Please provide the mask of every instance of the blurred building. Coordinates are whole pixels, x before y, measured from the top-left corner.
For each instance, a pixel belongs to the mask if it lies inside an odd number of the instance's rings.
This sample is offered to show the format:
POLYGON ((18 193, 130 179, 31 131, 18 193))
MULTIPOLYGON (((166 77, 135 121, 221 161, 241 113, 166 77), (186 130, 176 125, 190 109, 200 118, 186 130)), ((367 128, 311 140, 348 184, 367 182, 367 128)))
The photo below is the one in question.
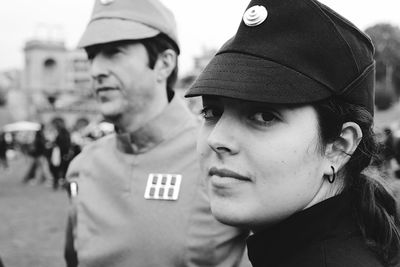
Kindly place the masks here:
MULTIPOLYGON (((197 56, 194 57, 193 62, 193 68, 186 74, 181 77, 180 78, 177 83, 176 90, 180 95, 184 95, 184 94, 191 85, 202 71, 207 65, 213 56, 216 54, 217 50, 213 48, 203 48, 202 52, 197 56)), ((202 106, 200 99, 200 97, 194 97, 192 98, 185 98, 186 101, 189 107, 195 114, 199 114, 202 106)))
POLYGON ((211 59, 216 53, 218 49, 212 48, 207 48, 203 47, 202 52, 198 55, 193 58, 193 68, 186 74, 179 79, 177 84, 177 88, 180 90, 186 91, 189 87, 194 81, 197 77, 207 65, 211 59))
POLYGON ((21 98, 17 95, 20 93, 18 89, 21 88, 21 83, 22 71, 15 69, 11 69, 6 71, 0 72, 0 127, 6 124, 14 121, 24 117, 25 114, 21 111, 18 99, 21 98))
MULTIPOLYGON (((62 119, 68 128, 100 121, 101 117, 96 108, 96 102, 91 89, 91 79, 89 71, 89 63, 85 51, 80 49, 70 50, 66 48, 64 41, 59 38, 49 38, 45 36, 39 38, 37 37, 27 41, 24 46, 25 65, 23 71, 12 71, 0 73, 0 89, 2 88, 1 84, 8 84, 7 89, 8 98, 7 103, 7 108, 13 116, 13 120, 29 120, 47 124, 55 120, 62 119)), ((204 68, 215 53, 215 49, 204 48, 200 55, 194 58, 193 67, 188 73, 180 77, 177 83, 176 90, 178 94, 182 95, 204 68)), ((201 105, 197 98, 186 99, 190 108, 197 113, 201 105)))
POLYGON ((89 65, 86 54, 83 50, 70 50, 66 49, 64 42, 59 40, 46 40, 34 39, 26 42, 24 48, 25 62, 25 66, 22 77, 21 90, 25 97, 21 102, 25 108, 27 115, 26 119, 35 120, 47 124, 56 119, 63 119, 70 129, 78 122, 83 120, 88 121, 97 120, 99 115, 96 109, 96 103, 91 93, 91 80, 89 72, 89 65))

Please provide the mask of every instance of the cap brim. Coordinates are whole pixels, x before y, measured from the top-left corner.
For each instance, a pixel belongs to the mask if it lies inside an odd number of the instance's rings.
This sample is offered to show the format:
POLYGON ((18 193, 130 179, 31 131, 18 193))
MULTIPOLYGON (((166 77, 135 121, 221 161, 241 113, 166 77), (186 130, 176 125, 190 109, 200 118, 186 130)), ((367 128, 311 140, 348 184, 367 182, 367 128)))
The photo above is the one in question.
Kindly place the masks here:
POLYGON ((147 26, 141 23, 129 20, 110 18, 100 18, 90 22, 87 27, 79 42, 78 47, 81 48, 87 47, 93 45, 123 40, 132 40, 148 38, 153 37, 159 34, 161 32, 156 29, 147 26))
POLYGON ((244 54, 232 52, 224 52, 215 56, 210 62, 188 91, 185 96, 190 97, 206 95, 212 95, 228 97, 246 100, 280 104, 310 103, 327 98, 333 94, 326 86, 304 75, 284 66, 266 59, 244 54))

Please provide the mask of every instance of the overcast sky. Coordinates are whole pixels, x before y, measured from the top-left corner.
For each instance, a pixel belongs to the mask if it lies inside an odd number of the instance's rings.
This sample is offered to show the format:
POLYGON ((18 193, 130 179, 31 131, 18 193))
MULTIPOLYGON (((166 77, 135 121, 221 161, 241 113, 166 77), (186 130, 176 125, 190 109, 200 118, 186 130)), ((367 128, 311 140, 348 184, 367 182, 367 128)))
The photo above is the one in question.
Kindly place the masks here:
MULTIPOLYGON (((25 41, 35 37, 63 39, 68 48, 74 48, 89 19, 92 7, 93 0, 10 0, 4 1, 0 9, 0 32, 1 36, 0 47, 0 71, 16 68, 23 68, 23 49, 25 41)), ((214 47, 218 48, 229 38, 234 34, 241 19, 242 15, 250 1, 246 0, 161 0, 176 14, 182 53, 180 60, 181 71, 186 72, 191 66, 191 58, 200 53, 204 47, 214 47)), ((350 20, 363 30, 368 27, 377 23, 386 22, 400 27, 400 0, 320 0, 350 20)))

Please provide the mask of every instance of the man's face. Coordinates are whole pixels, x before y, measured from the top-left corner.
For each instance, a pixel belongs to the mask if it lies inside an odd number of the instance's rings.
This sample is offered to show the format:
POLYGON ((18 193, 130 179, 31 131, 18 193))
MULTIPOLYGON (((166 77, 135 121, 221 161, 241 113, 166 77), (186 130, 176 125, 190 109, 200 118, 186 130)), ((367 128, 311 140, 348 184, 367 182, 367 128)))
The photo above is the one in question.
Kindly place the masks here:
POLYGON ((156 115, 154 110, 160 110, 156 107, 166 96, 165 88, 161 87, 157 79, 157 71, 150 68, 148 62, 148 55, 144 46, 140 43, 136 42, 130 43, 110 43, 99 46, 92 53, 88 50, 91 66, 91 72, 94 82, 93 86, 99 103, 100 110, 104 117, 115 123, 122 123, 124 127, 134 130, 141 127, 143 124, 156 115))

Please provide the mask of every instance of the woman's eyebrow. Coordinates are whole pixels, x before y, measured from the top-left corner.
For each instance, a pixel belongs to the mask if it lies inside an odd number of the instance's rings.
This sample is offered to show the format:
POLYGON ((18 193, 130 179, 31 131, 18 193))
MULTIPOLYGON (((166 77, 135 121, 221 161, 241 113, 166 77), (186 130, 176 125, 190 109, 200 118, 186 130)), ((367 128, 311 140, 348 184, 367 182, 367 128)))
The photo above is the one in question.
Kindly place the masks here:
POLYGON ((240 102, 239 106, 248 106, 252 108, 261 108, 278 110, 287 109, 287 106, 280 104, 267 103, 263 102, 249 101, 243 101, 245 102, 240 102))

